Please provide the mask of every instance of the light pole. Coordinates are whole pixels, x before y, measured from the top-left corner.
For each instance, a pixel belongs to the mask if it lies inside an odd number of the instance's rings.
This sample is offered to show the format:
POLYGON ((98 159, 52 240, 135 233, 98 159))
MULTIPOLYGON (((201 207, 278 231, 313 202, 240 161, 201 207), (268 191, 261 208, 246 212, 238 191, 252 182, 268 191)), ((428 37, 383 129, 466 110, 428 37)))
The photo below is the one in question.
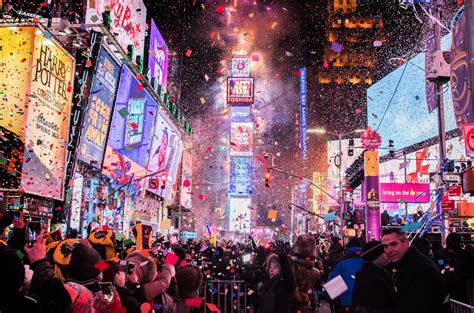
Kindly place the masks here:
POLYGON ((342 147, 342 141, 343 137, 348 136, 346 135, 361 133, 365 131, 364 129, 357 129, 353 131, 343 133, 330 131, 320 128, 316 128, 314 129, 308 129, 306 133, 313 134, 317 134, 321 135, 326 134, 330 134, 337 137, 338 141, 338 153, 337 155, 339 159, 339 165, 335 164, 339 169, 339 184, 340 192, 339 198, 340 206, 340 237, 343 238, 343 228, 344 222, 343 224, 344 202, 344 192, 342 184, 343 181, 342 176, 342 154, 343 156, 342 147))

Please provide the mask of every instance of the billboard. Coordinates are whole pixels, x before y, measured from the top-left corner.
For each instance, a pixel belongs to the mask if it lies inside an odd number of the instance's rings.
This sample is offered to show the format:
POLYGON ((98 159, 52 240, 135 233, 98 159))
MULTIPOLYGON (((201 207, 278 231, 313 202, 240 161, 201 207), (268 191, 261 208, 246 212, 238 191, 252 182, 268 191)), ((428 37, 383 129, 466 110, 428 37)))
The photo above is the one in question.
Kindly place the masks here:
MULTIPOLYGON (((382 147, 388 146, 388 140, 393 140, 397 150, 438 135, 437 108, 432 113, 428 113, 425 83, 425 53, 421 52, 414 57, 372 86, 367 90, 368 112, 368 125, 373 129, 377 129, 382 138, 382 147), (378 127, 384 114, 382 124, 378 127)), ((445 125, 446 131, 456 129, 456 123, 453 106, 452 98, 449 92, 444 92, 445 125)), ((450 41, 449 35, 442 38, 442 49, 449 49, 450 41)))
POLYGON ((307 100, 306 77, 306 68, 302 67, 300 70, 300 148, 303 159, 307 159, 307 100))
POLYGON ((180 200, 180 204, 187 209, 192 209, 192 199, 191 194, 192 196, 192 174, 193 158, 192 153, 183 149, 182 177, 181 185, 180 200))
POLYGON ((72 197, 71 202, 69 227, 73 229, 79 230, 80 226, 81 216, 81 212, 83 196, 83 188, 84 178, 82 174, 75 172, 74 177, 72 189, 72 197))
POLYGON ((414 184, 406 183, 408 184, 398 183, 380 183, 380 202, 391 203, 397 203, 401 201, 408 203, 425 203, 430 202, 430 189, 429 184, 414 184))
POLYGON ((24 115, 26 112, 26 126, 24 130, 24 136, 25 150, 23 160, 21 187, 25 192, 59 200, 63 199, 68 132, 72 100, 72 90, 74 74, 74 59, 56 43, 50 39, 52 35, 43 33, 34 27, 29 26, 10 29, 1 28, 3 45, 1 52, 16 54, 18 46, 10 46, 18 39, 13 39, 20 33, 25 32, 31 35, 25 35, 32 41, 26 42, 20 42, 19 47, 25 46, 29 47, 31 54, 23 59, 12 60, 12 64, 8 64, 9 57, 2 59, 2 65, 8 72, 14 64, 16 72, 18 63, 25 63, 32 69, 25 72, 7 76, 4 82, 9 82, 4 97, 22 97, 6 109, 12 112, 15 119, 11 125, 6 126, 15 132, 22 132, 25 119, 24 115), (20 95, 13 89, 17 83, 27 85, 27 98, 20 95), (21 77, 22 81, 15 81, 21 77))
POLYGON ((83 121, 82 134, 76 155, 78 159, 93 166, 98 169, 101 168, 108 130, 109 123, 111 116, 118 80, 120 73, 120 67, 112 58, 106 50, 102 48, 99 55, 95 74, 91 86, 91 90, 88 101, 88 105, 85 111, 85 117, 83 121))
POLYGON ((242 198, 238 197, 229 197, 229 212, 230 210, 229 219, 229 231, 238 231, 246 233, 250 233, 251 212, 250 211, 251 202, 251 198, 246 197, 242 198))
POLYGON ((229 193, 231 194, 248 195, 252 194, 252 189, 253 167, 252 163, 254 158, 248 157, 231 157, 230 168, 230 182, 229 193))
POLYGON ((245 78, 244 77, 240 78, 232 77, 228 77, 227 88, 227 103, 247 103, 252 104, 254 101, 254 79, 249 77, 245 78))
POLYGON ((150 72, 149 75, 150 83, 158 94, 158 86, 162 85, 166 91, 167 89, 168 61, 169 53, 168 48, 166 44, 164 39, 158 29, 154 21, 155 20, 151 20, 150 33, 150 43, 149 50, 148 67, 150 72))
POLYGON ((120 46, 127 52, 127 45, 133 45, 137 55, 144 56, 144 45, 146 26, 146 8, 142 0, 87 0, 86 16, 85 21, 86 24, 102 24, 103 22, 102 14, 110 10, 110 31, 115 37, 120 46))
POLYGON ((168 119, 161 114, 159 114, 155 127, 150 152, 150 157, 148 165, 148 169, 150 173, 156 173, 156 174, 147 179, 146 189, 166 199, 171 197, 172 193, 176 191, 176 186, 175 186, 177 171, 182 155, 182 141, 178 131, 168 119), (162 189, 160 185, 160 179, 164 173, 166 176, 166 188, 162 189))
POLYGON ((253 123, 231 123, 231 139, 230 146, 231 144, 230 155, 252 155, 253 135, 253 123))
POLYGON ((250 74, 250 59, 247 57, 233 57, 232 60, 231 68, 232 76, 235 77, 248 77, 250 74))
POLYGON ((251 117, 250 106, 232 106, 231 109, 231 122, 234 123, 246 123, 251 122, 251 117))

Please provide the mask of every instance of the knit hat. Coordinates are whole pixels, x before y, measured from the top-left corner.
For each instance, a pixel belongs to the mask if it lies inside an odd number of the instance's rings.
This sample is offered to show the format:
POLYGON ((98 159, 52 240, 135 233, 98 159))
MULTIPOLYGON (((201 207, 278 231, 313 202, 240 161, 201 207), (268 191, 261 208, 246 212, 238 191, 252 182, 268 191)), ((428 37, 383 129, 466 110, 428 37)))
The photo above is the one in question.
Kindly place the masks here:
POLYGON ((294 254, 301 257, 316 257, 316 241, 314 237, 315 236, 307 235, 300 235, 297 239, 295 243, 292 248, 294 254))
POLYGON ((354 237, 350 239, 347 245, 347 249, 355 247, 358 248, 362 247, 362 243, 360 239, 355 237, 354 237))
POLYGON ((102 260, 113 260, 115 257, 115 233, 111 230, 104 230, 100 228, 95 230, 89 234, 88 239, 92 246, 100 255, 102 260))
POLYGON ((69 272, 68 279, 71 279, 79 283, 87 284, 90 280, 91 281, 95 280, 101 271, 94 266, 101 261, 99 253, 89 246, 83 243, 79 243, 73 248, 69 268, 69 272))
POLYGON ((273 262, 279 265, 280 267, 280 263, 278 255, 274 254, 270 254, 272 255, 269 255, 266 261, 266 271, 268 274, 270 267, 271 263, 273 262))
POLYGON ((72 253, 72 251, 79 242, 77 239, 67 239, 59 241, 53 241, 46 246, 47 258, 51 265, 53 265, 55 273, 60 280, 64 281, 67 276, 72 253))
POLYGON ((375 260, 381 255, 384 253, 384 248, 382 242, 374 240, 367 243, 363 246, 361 254, 362 259, 367 262, 371 262, 375 260))
POLYGON ((145 283, 150 282, 154 280, 157 274, 157 269, 155 261, 151 257, 143 256, 140 251, 135 251, 128 255, 125 260, 131 263, 135 263, 135 272, 137 276, 139 283, 145 283))
POLYGON ((176 278, 177 280, 179 293, 181 298, 185 299, 192 298, 199 289, 202 284, 203 278, 203 271, 196 266, 192 265, 188 265, 178 269, 176 273, 176 278))
POLYGON ((25 270, 24 266, 21 262, 20 258, 10 249, 5 248, 0 250, 0 267, 2 270, 2 282, 0 285, 0 299, 4 298, 2 297, 12 296, 18 293, 23 283, 25 276, 25 270))

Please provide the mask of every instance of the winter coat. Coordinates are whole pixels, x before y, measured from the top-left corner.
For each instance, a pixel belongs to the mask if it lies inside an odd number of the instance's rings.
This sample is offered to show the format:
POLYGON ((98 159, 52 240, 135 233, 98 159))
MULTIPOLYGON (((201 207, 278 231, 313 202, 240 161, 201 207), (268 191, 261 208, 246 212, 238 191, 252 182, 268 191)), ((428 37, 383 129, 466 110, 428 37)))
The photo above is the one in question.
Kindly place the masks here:
POLYGON ((340 302, 340 305, 349 307, 352 306, 352 292, 354 287, 355 281, 355 275, 362 267, 363 262, 360 256, 361 248, 356 247, 352 247, 347 249, 347 254, 338 262, 330 273, 328 277, 328 281, 340 275, 342 277, 348 288, 339 298, 340 302))
POLYGON ((389 313, 396 312, 396 296, 394 284, 388 273, 383 269, 370 262, 364 262, 361 270, 357 272, 352 297, 352 303, 353 307, 364 307, 366 312, 377 313, 389 313))
POLYGON ((395 278, 398 297, 397 303, 400 305, 400 311, 403 313, 441 313, 450 312, 449 305, 449 301, 447 301, 447 292, 439 270, 431 259, 421 254, 415 247, 410 247, 403 257, 397 265, 395 278))
POLYGON ((296 259, 293 266, 295 275, 296 283, 296 288, 294 296, 294 300, 295 312, 299 311, 302 313, 309 313, 311 308, 311 304, 312 294, 315 288, 316 283, 320 278, 320 272, 314 268, 314 261, 296 259))
POLYGON ((296 288, 294 274, 291 268, 290 263, 286 255, 279 255, 278 258, 281 269, 281 273, 270 279, 265 282, 260 290, 260 312, 265 313, 288 313, 292 311, 293 301, 293 295, 296 288))
POLYGON ((445 248, 438 251, 436 258, 447 287, 450 294, 450 298, 461 302, 468 303, 469 300, 467 286, 467 281, 474 276, 474 257, 463 249, 459 249, 454 251, 445 248))
POLYGON ((0 302, 0 312, 5 313, 16 313, 20 312, 25 313, 37 313, 41 312, 38 303, 33 299, 29 297, 24 296, 18 293, 18 294, 14 296, 7 299, 3 299, 0 302))
POLYGON ((136 299, 132 293, 128 288, 116 286, 117 287, 115 287, 119 296, 123 307, 125 307, 127 313, 141 313, 140 307, 141 303, 136 299))
POLYGON ((340 259, 344 256, 344 251, 345 253, 344 247, 340 244, 338 243, 331 246, 328 252, 328 255, 327 264, 330 269, 334 268, 334 267, 340 259))

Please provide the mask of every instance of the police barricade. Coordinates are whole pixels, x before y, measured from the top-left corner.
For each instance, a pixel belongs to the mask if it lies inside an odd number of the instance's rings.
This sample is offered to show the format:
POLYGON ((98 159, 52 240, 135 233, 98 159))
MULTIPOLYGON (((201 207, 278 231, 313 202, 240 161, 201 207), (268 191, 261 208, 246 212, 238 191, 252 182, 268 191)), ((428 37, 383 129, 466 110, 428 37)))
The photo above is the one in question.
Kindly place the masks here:
POLYGON ((474 306, 469 305, 452 299, 451 298, 450 302, 452 313, 474 313, 474 306))
POLYGON ((467 283, 467 291, 470 305, 474 305, 474 278, 471 278, 467 283))

